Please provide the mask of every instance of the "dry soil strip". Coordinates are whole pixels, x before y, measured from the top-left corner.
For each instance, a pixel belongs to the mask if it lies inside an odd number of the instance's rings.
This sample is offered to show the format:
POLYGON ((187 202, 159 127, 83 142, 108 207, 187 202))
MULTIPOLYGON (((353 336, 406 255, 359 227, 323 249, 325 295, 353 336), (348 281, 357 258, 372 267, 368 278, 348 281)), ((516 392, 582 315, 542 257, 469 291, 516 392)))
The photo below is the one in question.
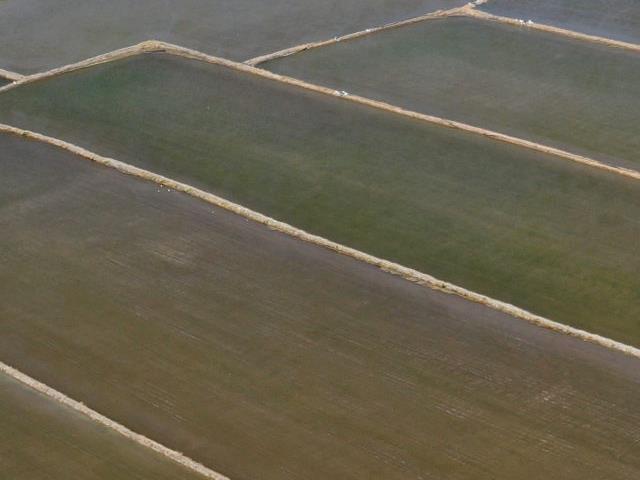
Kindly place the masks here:
POLYGON ((0 69, 0 77, 4 78, 8 80, 13 81, 21 80, 24 76, 20 74, 2 69, 0 69))
MULTIPOLYGON (((640 171, 607 164, 600 161, 566 151, 460 122, 408 110, 386 103, 313 84, 297 79, 275 73, 249 65, 213 56, 194 50, 163 42, 151 40, 72 64, 29 76, 0 88, 0 93, 33 82, 50 78, 65 73, 148 52, 162 52, 222 66, 330 96, 339 97, 353 102, 411 118, 483 136, 490 139, 526 148, 627 177, 640 181, 640 171)), ((462 8, 471 11, 470 4, 462 8)))
POLYGON ((149 448, 181 465, 202 475, 206 478, 214 480, 229 480, 229 478, 214 471, 176 451, 168 448, 142 435, 136 433, 81 403, 23 373, 16 369, 0 361, 0 372, 5 374, 33 389, 74 410, 88 417, 94 421, 145 447, 149 448))
POLYGON ((423 286, 457 296, 481 304, 544 328, 572 336, 640 359, 640 349, 605 337, 562 324, 534 314, 513 305, 479 294, 413 269, 382 259, 304 231, 212 194, 189 185, 125 163, 93 153, 81 147, 50 137, 30 131, 0 124, 0 132, 12 134, 53 145, 100 164, 117 170, 122 173, 130 175, 182 192, 266 226, 271 229, 369 264, 382 270, 423 286))
POLYGON ((632 43, 582 33, 574 31, 535 22, 528 20, 499 16, 475 9, 470 8, 459 11, 460 14, 483 20, 487 20, 516 26, 529 28, 564 36, 579 40, 633 51, 640 52, 640 45, 632 43))

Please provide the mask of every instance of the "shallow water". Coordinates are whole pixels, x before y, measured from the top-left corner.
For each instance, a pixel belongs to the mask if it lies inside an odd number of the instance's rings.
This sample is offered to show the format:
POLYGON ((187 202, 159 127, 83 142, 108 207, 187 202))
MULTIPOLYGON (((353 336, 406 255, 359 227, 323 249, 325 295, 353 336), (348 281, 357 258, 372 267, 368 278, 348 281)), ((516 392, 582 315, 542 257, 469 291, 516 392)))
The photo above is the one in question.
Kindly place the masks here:
POLYGON ((80 478, 84 480, 125 480, 133 478, 143 480, 173 480, 184 479, 193 480, 202 478, 144 447, 123 439, 120 435, 102 427, 76 412, 0 373, 0 478, 15 480, 43 480, 80 478))
POLYGON ((467 479, 513 478, 634 479, 640 472, 638 442, 640 379, 639 360, 543 329, 464 300, 420 287, 357 261, 296 240, 192 198, 122 174, 48 146, 2 135, 0 139, 0 281, 1 359, 133 429, 233 478, 294 479, 404 479, 413 477, 467 479))
POLYGON ((530 19, 536 22, 555 26, 588 34, 635 43, 640 43, 640 3, 636 0, 531 0, 527 1, 507 0, 492 0, 479 8, 493 14, 527 20, 530 19))
POLYGON ((635 345, 640 345, 640 223, 640 184, 636 181, 483 138, 413 120, 216 66, 161 54, 148 54, 16 88, 0 95, 0 121, 62 138, 94 151, 193 184, 265 214, 362 251, 409 266, 464 287, 519 306, 555 320, 635 345))
POLYGON ((619 166, 640 170, 640 53, 602 46, 528 29, 468 18, 450 18, 429 21, 301 53, 260 65, 269 70, 400 106, 413 111, 435 115, 559 148, 619 166))
POLYGON ((161 40, 240 61, 307 42, 322 40, 380 25, 421 15, 440 9, 447 9, 463 5, 466 0, 343 0, 339 1, 261 0, 58 0, 6 0, 0 2, 0 68, 27 74, 43 71, 147 40, 161 40))

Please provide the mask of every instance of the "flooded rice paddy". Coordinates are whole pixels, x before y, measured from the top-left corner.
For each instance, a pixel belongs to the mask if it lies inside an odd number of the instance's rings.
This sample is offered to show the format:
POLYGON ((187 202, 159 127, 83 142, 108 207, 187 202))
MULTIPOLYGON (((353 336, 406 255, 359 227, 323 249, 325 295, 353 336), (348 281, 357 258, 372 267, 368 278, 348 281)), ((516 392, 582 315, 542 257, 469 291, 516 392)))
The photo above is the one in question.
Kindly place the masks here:
POLYGON ((465 5, 467 0, 346 0, 339 2, 231 0, 148 1, 0 0, 0 478, 15 480, 193 480, 203 478, 282 480, 506 480, 638 480, 640 469, 640 6, 636 0, 492 0, 465 5), (501 301, 548 318, 535 325, 528 314, 501 301), (438 291, 447 288, 479 303, 438 291), (9 81, 53 69, 8 86, 9 81))
POLYGON ((127 440, 53 400, 38 393, 0 372, 0 470, 3 478, 17 480, 83 479, 90 480, 128 480, 133 478, 141 480, 196 480, 202 477, 193 474, 154 452, 127 440))
MULTIPOLYGON (((105 415, 232 478, 293 479, 404 479, 418 476, 457 479, 524 478, 532 479, 637 478, 640 469, 638 443, 640 376, 636 360, 565 335, 559 335, 476 304, 415 285, 357 261, 291 238, 195 199, 94 164, 50 146, 4 135, 0 137, 0 262, 0 317, 4 323, 0 343, 3 360, 105 415)), ((20 418, 5 416, 12 426, 20 418)))
POLYGON ((497 15, 533 21, 592 35, 611 38, 632 43, 640 43, 640 4, 635 0, 554 0, 518 1, 510 0, 492 0, 479 8, 482 10, 497 15))
POLYGON ((640 345, 640 225, 637 220, 640 207, 639 182, 539 153, 395 115, 218 66, 164 54, 146 54, 22 86, 0 94, 0 121, 73 142, 90 150, 204 188, 230 200, 329 239, 424 272, 558 321, 635 345, 640 345))
POLYGON ((305 52, 259 65, 276 72, 420 112, 455 120, 576 153, 614 165, 640 170, 640 53, 591 43, 526 28, 469 18, 453 17, 428 21, 305 52))
POLYGON ((464 5, 466 0, 344 0, 337 2, 286 0, 147 0, 58 0, 54 2, 39 0, 5 0, 0 2, 0 68, 26 74, 43 71, 147 40, 160 40, 200 50, 207 53, 243 61, 247 59, 307 42, 324 40, 337 36, 421 15, 440 9, 447 9, 464 5))

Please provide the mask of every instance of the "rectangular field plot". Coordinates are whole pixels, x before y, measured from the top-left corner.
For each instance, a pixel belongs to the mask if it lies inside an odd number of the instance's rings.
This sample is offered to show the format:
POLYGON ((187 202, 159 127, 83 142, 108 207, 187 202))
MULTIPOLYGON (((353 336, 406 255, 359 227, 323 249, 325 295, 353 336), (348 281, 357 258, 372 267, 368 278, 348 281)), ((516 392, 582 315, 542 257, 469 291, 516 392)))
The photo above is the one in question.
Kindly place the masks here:
POLYGON ((391 260, 559 321, 640 346, 640 223, 640 183, 535 152, 376 110, 222 67, 163 54, 149 54, 22 86, 0 94, 0 121, 61 138, 102 154, 190 183, 282 221, 377 256, 391 260))
POLYGON ((640 3, 636 0, 529 0, 525 1, 509 0, 492 0, 479 8, 493 14, 497 15, 527 20, 593 35, 634 43, 640 43, 640 3))
POLYGON ((260 65, 273 71, 370 98, 380 100, 412 110, 455 120, 555 147, 616 165, 640 170, 640 53, 593 44, 539 31, 475 19, 455 17, 429 21, 305 52, 260 65))
POLYGON ((63 480, 67 479, 104 480, 196 480, 203 478, 182 468, 175 463, 142 446, 127 440, 118 434, 97 424, 88 418, 34 391, 0 372, 0 478, 10 480, 63 480))
POLYGON ((128 427, 185 454, 230 477, 286 480, 447 478, 477 480, 498 478, 635 479, 640 473, 639 429, 640 370, 636 359, 537 327, 487 308, 407 282, 368 265, 286 236, 187 196, 116 172, 44 145, 4 136, 0 138, 0 261, 0 316, 4 325, 0 341, 0 358, 128 427))
POLYGON ((421 15, 440 9, 448 9, 466 4, 466 0, 344 0, 337 2, 306 0, 171 0, 167 1, 145 0, 58 0, 54 1, 32 0, 6 0, 0 2, 0 68, 23 73, 33 73, 46 70, 147 40, 161 40, 200 50, 212 54, 243 61, 253 57, 312 41, 317 41, 421 15))

